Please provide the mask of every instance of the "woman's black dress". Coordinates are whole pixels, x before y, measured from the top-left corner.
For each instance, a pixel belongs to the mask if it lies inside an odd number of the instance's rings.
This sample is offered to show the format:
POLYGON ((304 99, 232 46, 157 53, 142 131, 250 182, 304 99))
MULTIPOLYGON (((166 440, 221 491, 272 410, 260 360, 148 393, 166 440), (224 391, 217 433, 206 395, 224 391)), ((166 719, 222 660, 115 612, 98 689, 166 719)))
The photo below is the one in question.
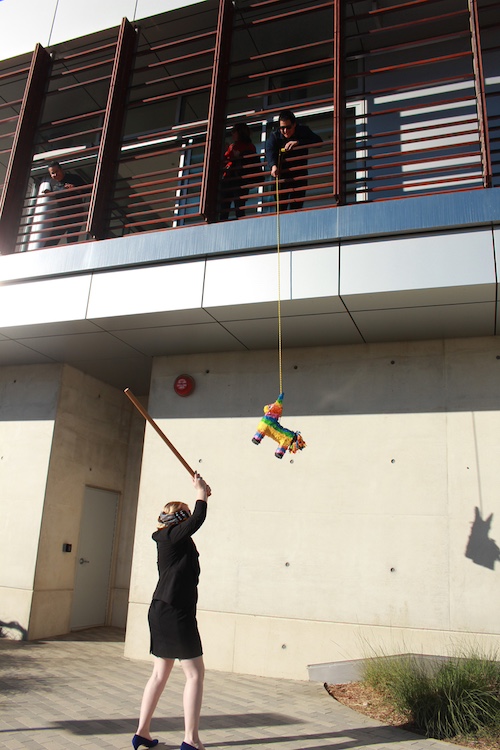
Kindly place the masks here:
POLYGON ((157 657, 168 658, 191 659, 202 655, 202 646, 196 619, 197 591, 200 569, 197 549, 191 537, 198 530, 205 520, 207 508, 206 502, 197 500, 192 516, 177 525, 159 530, 152 535, 153 540, 157 543, 159 580, 154 593, 148 616, 151 638, 150 652, 157 657))

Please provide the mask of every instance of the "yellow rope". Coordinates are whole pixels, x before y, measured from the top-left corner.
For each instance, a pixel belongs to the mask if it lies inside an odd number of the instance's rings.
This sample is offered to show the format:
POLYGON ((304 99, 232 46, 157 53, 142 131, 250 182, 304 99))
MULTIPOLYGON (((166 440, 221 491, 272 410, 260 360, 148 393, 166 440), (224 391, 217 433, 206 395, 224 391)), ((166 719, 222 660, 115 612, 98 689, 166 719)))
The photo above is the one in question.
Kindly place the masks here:
POLYGON ((279 369, 279 394, 283 393, 282 353, 282 333, 281 310, 281 287, 280 283, 281 275, 280 250, 280 215, 279 192, 279 171, 281 158, 281 154, 280 152, 278 163, 278 171, 276 175, 276 214, 277 220, 276 224, 277 228, 277 252, 278 294, 278 347, 279 369))

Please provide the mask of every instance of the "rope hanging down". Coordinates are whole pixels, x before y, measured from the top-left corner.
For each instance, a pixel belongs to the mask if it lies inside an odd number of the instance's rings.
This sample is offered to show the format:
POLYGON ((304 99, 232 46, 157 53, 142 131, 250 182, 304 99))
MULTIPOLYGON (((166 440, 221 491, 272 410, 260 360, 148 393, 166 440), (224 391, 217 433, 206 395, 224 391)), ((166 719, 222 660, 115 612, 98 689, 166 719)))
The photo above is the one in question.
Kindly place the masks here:
POLYGON ((280 246, 280 213, 279 190, 279 170, 281 159, 281 153, 280 151, 278 163, 278 171, 276 175, 276 216, 277 238, 277 266, 278 288, 277 313, 278 319, 278 349, 279 371, 279 394, 283 393, 282 353, 282 332, 281 309, 281 269, 280 246))
POLYGON ((279 368, 279 386, 280 394, 274 403, 264 406, 264 415, 257 426, 257 430, 252 439, 253 444, 259 445, 264 437, 268 436, 278 443, 278 447, 274 453, 277 458, 282 459, 287 450, 293 454, 307 446, 299 432, 283 427, 280 422, 283 408, 283 396, 282 339, 281 298, 280 227, 279 175, 281 164, 281 151, 278 160, 278 171, 276 175, 276 207, 278 286, 278 346, 279 368))

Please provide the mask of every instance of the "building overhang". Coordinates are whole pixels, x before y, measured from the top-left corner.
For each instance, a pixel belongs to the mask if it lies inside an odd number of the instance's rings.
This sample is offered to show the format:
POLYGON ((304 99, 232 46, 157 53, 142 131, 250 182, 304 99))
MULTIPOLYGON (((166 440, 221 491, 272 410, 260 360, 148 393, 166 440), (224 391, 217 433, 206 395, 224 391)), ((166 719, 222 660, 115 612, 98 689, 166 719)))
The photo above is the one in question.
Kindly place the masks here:
POLYGON ((273 216, 148 233, 0 257, 0 366, 65 362, 118 387, 130 387, 139 394, 147 393, 152 357, 209 352, 269 349, 277 346, 277 298, 281 299, 284 348, 472 336, 496 335, 498 298, 495 249, 500 247, 500 205, 498 188, 302 212, 280 217, 280 283, 278 291, 277 222, 273 216))

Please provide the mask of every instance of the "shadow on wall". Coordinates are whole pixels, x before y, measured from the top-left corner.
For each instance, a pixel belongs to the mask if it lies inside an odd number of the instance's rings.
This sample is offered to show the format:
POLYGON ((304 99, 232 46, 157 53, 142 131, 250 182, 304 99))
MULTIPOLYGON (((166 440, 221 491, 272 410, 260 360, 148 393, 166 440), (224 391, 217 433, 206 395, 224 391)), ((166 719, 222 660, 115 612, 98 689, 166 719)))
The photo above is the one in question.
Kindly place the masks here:
POLYGON ((476 564, 494 570, 495 562, 500 560, 500 550, 495 541, 489 537, 493 517, 493 513, 483 520, 480 509, 475 506, 475 517, 472 524, 469 538, 465 552, 465 556, 470 559, 476 564))
MULTIPOLYGON (((500 355, 498 351, 498 336, 472 340, 452 341, 438 340, 419 342, 368 344, 322 347, 286 348, 286 327, 294 324, 294 318, 283 319, 283 340, 285 344, 283 355, 283 421, 292 422, 290 415, 307 417, 353 415, 449 414, 453 413, 500 412, 500 355)), ((153 419, 183 419, 261 417, 263 405, 278 398, 278 358, 275 351, 262 350, 258 352, 201 353, 188 358, 184 356, 160 357, 156 358, 149 397, 149 409, 153 419), (179 399, 174 390, 175 375, 187 366, 196 380, 196 387, 190 397, 179 399)), ((300 429, 300 424, 291 423, 290 428, 300 429)))
POLYGON ((0 621, 0 638, 7 638, 13 640, 18 640, 27 641, 27 630, 21 626, 18 622, 14 621, 8 622, 0 621))

